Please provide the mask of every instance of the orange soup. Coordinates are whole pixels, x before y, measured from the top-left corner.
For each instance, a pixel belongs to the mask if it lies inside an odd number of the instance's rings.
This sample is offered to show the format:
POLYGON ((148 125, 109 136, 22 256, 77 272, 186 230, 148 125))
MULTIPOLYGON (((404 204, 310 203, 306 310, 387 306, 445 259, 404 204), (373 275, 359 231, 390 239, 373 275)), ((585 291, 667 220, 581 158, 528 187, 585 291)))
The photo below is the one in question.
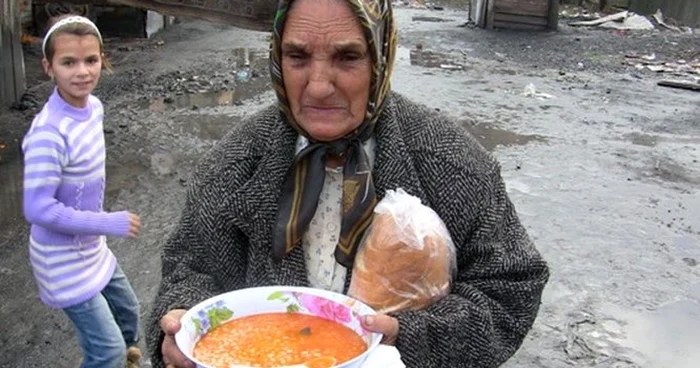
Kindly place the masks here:
POLYGON ((234 364, 258 367, 274 367, 307 363, 308 366, 324 366, 329 367, 352 359, 367 350, 367 345, 357 333, 342 324, 319 317, 296 313, 266 313, 232 320, 210 331, 195 346, 194 357, 208 365, 219 368, 227 368, 234 364), (332 363, 318 364, 323 361, 332 363))

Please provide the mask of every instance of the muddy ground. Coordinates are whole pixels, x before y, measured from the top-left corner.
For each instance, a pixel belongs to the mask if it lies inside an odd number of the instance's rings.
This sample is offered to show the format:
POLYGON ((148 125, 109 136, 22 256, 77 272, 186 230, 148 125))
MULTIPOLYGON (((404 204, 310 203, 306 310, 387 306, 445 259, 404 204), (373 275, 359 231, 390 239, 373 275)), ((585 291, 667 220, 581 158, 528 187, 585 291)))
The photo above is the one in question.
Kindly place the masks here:
MULTIPOLYGON (((656 55, 657 60, 687 59, 700 52, 700 36, 666 31, 626 33, 563 26, 559 32, 486 31, 463 26, 466 12, 397 9, 401 40, 392 88, 457 119, 500 159, 509 191, 524 224, 553 269, 537 322, 521 349, 504 367, 698 367, 700 359, 700 255, 700 93, 656 86, 661 75, 624 64, 625 54, 656 55)), ((108 210, 126 209, 139 213, 144 221, 143 234, 136 240, 111 239, 109 243, 141 298, 143 315, 148 315, 159 279, 161 246, 178 219, 185 186, 196 160, 236 123, 273 99, 266 67, 267 34, 193 21, 183 21, 149 40, 108 40, 109 52, 117 72, 104 78, 96 92, 106 109, 105 130, 108 147, 108 210), (252 68, 243 67, 246 54, 252 68)), ((39 303, 27 258, 27 228, 21 216, 21 164, 16 146, 35 111, 34 104, 44 100, 51 87, 37 68, 37 49, 27 50, 28 73, 32 87, 19 109, 0 110, 0 177, 0 367, 76 367, 80 357, 71 327, 61 312, 50 310, 39 303)))

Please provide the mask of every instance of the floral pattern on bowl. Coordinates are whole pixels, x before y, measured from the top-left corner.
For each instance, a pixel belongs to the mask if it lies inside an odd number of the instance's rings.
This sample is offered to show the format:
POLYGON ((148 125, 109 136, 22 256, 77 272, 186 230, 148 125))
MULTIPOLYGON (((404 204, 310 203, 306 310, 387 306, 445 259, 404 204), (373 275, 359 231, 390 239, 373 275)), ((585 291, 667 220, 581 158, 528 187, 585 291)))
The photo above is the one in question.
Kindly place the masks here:
POLYGON ((362 316, 376 314, 371 308, 363 303, 345 295, 319 289, 298 287, 275 286, 244 289, 234 291, 216 296, 206 300, 188 310, 181 320, 182 327, 175 337, 176 342, 181 351, 200 368, 212 368, 196 360, 193 356, 193 351, 196 344, 203 336, 220 325, 233 319, 258 314, 280 312, 309 314, 337 322, 348 327, 360 335, 367 344, 368 350, 356 358, 337 366, 339 368, 359 368, 371 351, 378 345, 382 338, 381 334, 369 332, 363 328, 360 321, 362 316))
POLYGON ((213 304, 199 310, 196 317, 192 317, 192 321, 195 326, 196 332, 199 335, 203 335, 209 332, 209 330, 217 327, 221 324, 231 319, 232 319, 234 312, 225 306, 225 301, 219 300, 213 304))
POLYGON ((268 296, 267 300, 278 300, 286 304, 287 311, 291 313, 298 312, 302 312, 324 318, 350 327, 361 336, 369 346, 371 333, 362 326, 360 318, 361 318, 360 309, 363 306, 354 299, 348 297, 344 304, 324 297, 295 291, 276 291, 268 296))

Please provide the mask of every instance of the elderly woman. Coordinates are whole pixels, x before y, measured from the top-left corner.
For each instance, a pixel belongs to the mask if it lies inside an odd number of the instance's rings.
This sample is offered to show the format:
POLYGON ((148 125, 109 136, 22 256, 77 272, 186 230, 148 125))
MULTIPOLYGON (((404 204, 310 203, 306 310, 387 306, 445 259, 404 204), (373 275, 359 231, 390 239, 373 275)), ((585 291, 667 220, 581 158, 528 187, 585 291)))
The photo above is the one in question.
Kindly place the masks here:
POLYGON ((549 270, 525 232, 506 193, 498 164, 471 136, 453 122, 388 90, 397 39, 389 0, 281 0, 275 21, 271 53, 271 72, 278 101, 235 127, 201 162, 191 182, 180 224, 163 249, 162 279, 148 331, 149 346, 155 366, 178 367, 192 366, 177 348, 173 338, 184 310, 211 296, 236 289, 272 285, 308 286, 347 293, 359 237, 368 225, 375 204, 388 190, 401 188, 428 204, 444 221, 456 246, 457 270, 450 294, 426 309, 375 316, 364 321, 367 329, 383 333, 387 344, 395 344, 407 366, 419 368, 496 367, 515 353, 534 322, 549 270))

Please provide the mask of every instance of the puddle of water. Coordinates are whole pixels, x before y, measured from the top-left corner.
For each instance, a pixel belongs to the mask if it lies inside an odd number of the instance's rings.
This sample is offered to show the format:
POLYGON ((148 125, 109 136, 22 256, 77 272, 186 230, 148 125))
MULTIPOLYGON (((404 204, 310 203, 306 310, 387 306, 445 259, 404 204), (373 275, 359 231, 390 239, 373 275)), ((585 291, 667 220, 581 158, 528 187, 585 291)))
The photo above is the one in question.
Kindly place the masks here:
POLYGON ((668 158, 660 158, 655 160, 653 167, 646 172, 647 176, 655 177, 665 182, 684 183, 696 183, 700 180, 693 178, 685 167, 668 158))
POLYGON ((139 181, 138 176, 147 171, 149 168, 139 163, 129 163, 119 164, 108 162, 106 165, 106 175, 107 177, 105 193, 106 202, 110 201, 118 195, 121 190, 134 190, 137 186, 139 181))
POLYGON ((658 142, 658 136, 651 135, 638 133, 630 133, 625 136, 625 140, 626 139, 632 142, 632 144, 650 147, 656 146, 658 142))
POLYGON ((162 112, 170 107, 175 108, 197 108, 221 106, 228 106, 233 105, 235 101, 241 100, 236 98, 235 90, 226 90, 217 92, 211 91, 197 93, 177 95, 173 97, 158 98, 154 100, 148 105, 148 109, 155 112, 162 112))
POLYGON ((504 146, 525 145, 531 142, 546 142, 546 138, 544 136, 534 135, 525 135, 501 129, 489 124, 480 124, 472 125, 468 123, 465 125, 468 131, 470 131, 485 148, 490 151, 494 150, 499 145, 504 146))
POLYGON ((700 138, 692 137, 662 137, 664 136, 646 134, 634 132, 624 135, 623 139, 630 141, 632 144, 650 147, 655 147, 658 143, 663 142, 682 144, 700 144, 700 138))
POLYGON ((466 68, 463 62, 459 62, 455 57, 438 52, 417 48, 409 49, 405 47, 399 47, 397 55, 397 60, 399 63, 408 61, 408 64, 428 68, 437 68, 445 70, 463 70, 466 68))
POLYGON ((432 22, 450 22, 454 20, 444 18, 425 16, 414 16, 416 17, 412 17, 412 21, 432 22))
POLYGON ((700 284, 693 284, 689 289, 689 293, 690 297, 694 299, 695 301, 700 303, 700 284))
POLYGON ((696 267, 700 258, 700 243, 694 237, 690 236, 680 236, 675 238, 672 243, 672 251, 675 256, 686 264, 691 267, 696 267))
POLYGON ((165 97, 160 97, 153 100, 147 100, 137 103, 142 108, 146 108, 154 112, 163 112, 169 109, 194 109, 210 107, 227 106, 231 106, 270 90, 270 82, 269 78, 259 77, 255 77, 244 83, 224 90, 217 91, 207 90, 193 93, 175 94, 165 97))
POLYGON ((220 139, 234 126, 240 121, 238 117, 234 117, 225 115, 197 115, 196 121, 187 116, 177 117, 173 120, 182 127, 182 133, 194 135, 201 139, 208 140, 216 140, 220 139))
POLYGON ((268 64, 269 54, 269 50, 265 49, 235 48, 232 53, 233 55, 229 60, 232 64, 232 68, 236 69, 247 66, 256 67, 261 67, 266 68, 268 64))
POLYGON ((634 348, 646 355, 649 361, 649 367, 663 367, 686 368, 697 367, 700 360, 700 352, 697 348, 700 344, 700 304, 691 300, 681 300, 664 305, 652 312, 640 314, 631 319, 626 332, 627 337, 626 341, 634 348))

